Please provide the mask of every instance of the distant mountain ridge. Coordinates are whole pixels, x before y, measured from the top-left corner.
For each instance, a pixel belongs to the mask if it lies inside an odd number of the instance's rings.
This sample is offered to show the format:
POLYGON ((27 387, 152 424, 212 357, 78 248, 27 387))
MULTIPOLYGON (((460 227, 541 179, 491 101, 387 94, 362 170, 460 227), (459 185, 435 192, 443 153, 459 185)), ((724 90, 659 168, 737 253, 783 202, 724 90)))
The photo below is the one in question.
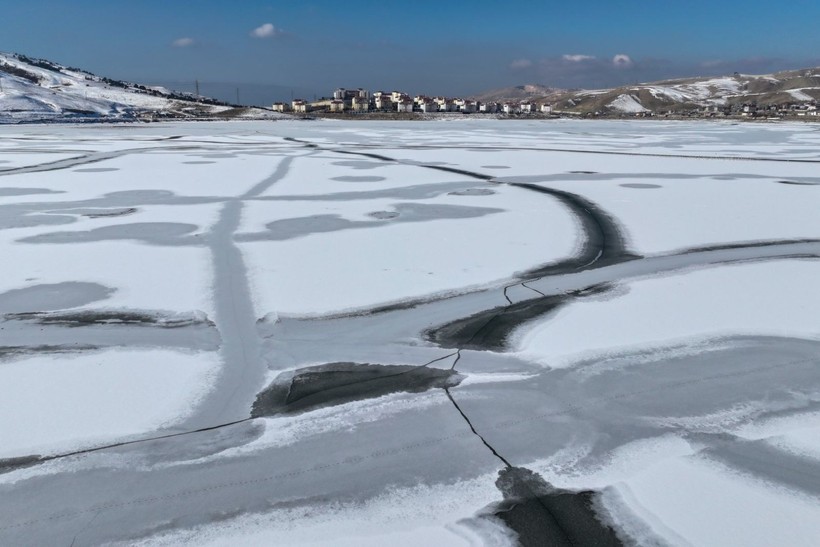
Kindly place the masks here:
MULTIPOLYGON (((146 86, 97 76, 84 70, 18 54, 0 53, 0 123, 15 123, 37 121, 129 120, 141 119, 244 116, 254 109, 238 108, 222 102, 188 93, 180 93, 156 86, 146 86)), ((256 114, 272 114, 259 110, 256 114)))
POLYGON ((471 97, 481 102, 500 102, 557 96, 566 92, 567 90, 549 87, 549 86, 534 84, 519 85, 521 86, 510 87, 489 91, 471 97))
POLYGON ((582 114, 597 112, 603 114, 611 113, 638 114, 646 112, 678 112, 692 110, 731 108, 746 104, 762 106, 817 102, 820 98, 820 68, 811 68, 764 75, 746 75, 736 73, 732 76, 684 78, 595 90, 562 90, 534 84, 496 90, 479 94, 474 97, 480 101, 511 102, 523 100, 550 103, 554 110, 582 114))

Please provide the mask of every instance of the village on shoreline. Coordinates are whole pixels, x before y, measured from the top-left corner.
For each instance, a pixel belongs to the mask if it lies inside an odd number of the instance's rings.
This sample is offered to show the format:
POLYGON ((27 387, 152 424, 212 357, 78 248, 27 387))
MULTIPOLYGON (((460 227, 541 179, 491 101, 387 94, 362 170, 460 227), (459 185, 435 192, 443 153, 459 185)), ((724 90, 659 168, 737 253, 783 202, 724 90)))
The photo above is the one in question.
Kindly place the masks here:
POLYGON ((337 88, 330 97, 324 97, 313 101, 294 99, 290 102, 275 102, 271 107, 274 112, 306 116, 332 117, 347 116, 399 119, 418 117, 434 114, 479 114, 509 117, 520 117, 555 118, 562 117, 579 118, 616 118, 620 119, 647 118, 680 119, 703 118, 709 119, 732 118, 761 121, 765 120, 774 121, 785 119, 808 121, 818 121, 820 114, 817 101, 813 100, 783 104, 770 104, 760 105, 753 103, 702 106, 698 108, 684 107, 653 110, 645 109, 635 112, 604 109, 588 112, 560 109, 550 102, 543 100, 480 101, 475 99, 455 98, 443 96, 411 95, 402 91, 377 91, 372 93, 362 88, 351 89, 337 88))
POLYGON ((275 112, 300 114, 315 113, 412 113, 459 113, 470 114, 474 113, 533 114, 552 114, 552 105, 548 103, 527 101, 513 102, 480 102, 476 100, 440 96, 432 97, 420 94, 413 97, 402 91, 383 92, 378 91, 371 93, 362 88, 352 89, 339 88, 334 91, 332 98, 324 98, 310 102, 303 99, 294 99, 290 103, 278 102, 271 105, 275 112))

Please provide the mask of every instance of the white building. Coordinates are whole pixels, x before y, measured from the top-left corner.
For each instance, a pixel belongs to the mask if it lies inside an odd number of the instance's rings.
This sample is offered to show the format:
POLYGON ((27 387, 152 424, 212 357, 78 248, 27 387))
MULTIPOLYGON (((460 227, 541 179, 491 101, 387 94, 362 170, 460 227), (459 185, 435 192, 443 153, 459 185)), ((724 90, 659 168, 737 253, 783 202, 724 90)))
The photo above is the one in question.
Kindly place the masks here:
POLYGON ((529 102, 525 101, 524 101, 520 103, 519 107, 519 111, 522 113, 531 113, 535 111, 535 105, 529 102))
POLYGON ((376 109, 383 110, 387 110, 392 108, 393 103, 390 95, 379 92, 379 95, 374 94, 375 98, 375 105, 376 109))
POLYGON ((368 97, 357 96, 352 99, 352 109, 357 112, 366 112, 370 110, 370 101, 368 97))
POLYGON ((498 112, 498 104, 494 102, 490 102, 486 103, 481 103, 479 108, 480 112, 493 113, 498 112))
POLYGON ((292 108, 294 112, 301 113, 306 113, 309 111, 309 107, 308 103, 304 100, 300 99, 292 100, 292 108))
POLYGON ((409 98, 405 98, 396 103, 397 111, 403 113, 413 113, 414 102, 409 98))
POLYGON ((464 100, 462 106, 461 104, 460 110, 464 113, 474 113, 478 110, 476 102, 471 100, 464 100))
POLYGON ((549 114, 552 113, 552 108, 551 104, 546 104, 546 103, 541 105, 540 110, 543 113, 549 114))
POLYGON ((512 114, 518 111, 517 109, 517 105, 510 103, 504 103, 502 106, 502 110, 504 114, 512 114))
POLYGON ((282 113, 290 111, 291 109, 290 105, 286 103, 280 102, 276 102, 278 103, 273 103, 272 108, 273 111, 282 113))
POLYGON ((339 99, 335 99, 330 102, 330 106, 329 110, 332 112, 344 112, 345 108, 345 104, 344 100, 339 99))
POLYGON ((428 99, 420 103, 419 107, 422 113, 433 113, 439 111, 439 105, 434 101, 428 99))
POLYGON ((433 100, 438 104, 439 112, 452 112, 457 110, 455 103, 452 99, 450 99, 443 97, 437 97, 433 100))

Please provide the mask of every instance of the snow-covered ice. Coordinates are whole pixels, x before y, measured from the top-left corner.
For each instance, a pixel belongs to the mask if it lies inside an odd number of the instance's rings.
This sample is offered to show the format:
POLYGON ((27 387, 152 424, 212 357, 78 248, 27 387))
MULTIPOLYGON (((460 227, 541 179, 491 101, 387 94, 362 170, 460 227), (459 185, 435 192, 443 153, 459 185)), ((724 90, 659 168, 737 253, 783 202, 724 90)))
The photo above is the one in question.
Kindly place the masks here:
MULTIPOLYGON (((425 123, 317 121, 6 127, 0 139, 0 486, 0 544, 124 544, 508 545, 560 534, 579 544, 595 536, 605 544, 738 545, 809 545, 820 536, 817 423, 820 400, 820 330, 817 325, 820 230, 820 135, 811 124, 764 124, 450 119, 425 123)), ((715 89, 733 92, 735 79, 653 87, 655 96, 708 101, 715 89)), ((90 91, 102 112, 117 101, 95 85, 90 91)), ((612 106, 639 112, 635 98, 624 94, 612 106)), ((66 107, 32 96, 49 112, 66 107)))

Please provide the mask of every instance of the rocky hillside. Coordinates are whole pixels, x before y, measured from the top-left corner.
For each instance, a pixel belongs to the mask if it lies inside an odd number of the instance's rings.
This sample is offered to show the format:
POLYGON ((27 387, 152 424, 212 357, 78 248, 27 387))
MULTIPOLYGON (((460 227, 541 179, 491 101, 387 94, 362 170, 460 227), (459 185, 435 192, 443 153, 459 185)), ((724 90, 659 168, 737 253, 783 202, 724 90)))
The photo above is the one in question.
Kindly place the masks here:
POLYGON ((505 88, 490 91, 473 96, 472 99, 482 102, 506 102, 539 99, 543 99, 547 97, 558 97, 566 93, 566 90, 535 84, 529 84, 518 86, 505 88))
POLYGON ((582 114, 596 112, 603 114, 613 113, 634 114, 644 112, 653 112, 699 110, 710 107, 722 108, 748 104, 761 106, 806 103, 820 100, 820 68, 780 72, 768 75, 750 75, 736 74, 724 77, 705 77, 668 80, 609 89, 561 91, 543 86, 523 86, 483 94, 479 97, 493 97, 486 100, 505 101, 528 100, 551 103, 555 110, 582 114), (525 95, 508 92, 516 89, 545 90, 525 95))
POLYGON ((150 87, 97 76, 81 69, 68 67, 42 59, 33 59, 24 55, 0 53, 0 123, 14 123, 38 121, 129 120, 137 119, 192 118, 232 115, 243 117, 262 117, 275 115, 260 109, 236 108, 221 102, 188 94, 174 92, 161 87, 150 87))

